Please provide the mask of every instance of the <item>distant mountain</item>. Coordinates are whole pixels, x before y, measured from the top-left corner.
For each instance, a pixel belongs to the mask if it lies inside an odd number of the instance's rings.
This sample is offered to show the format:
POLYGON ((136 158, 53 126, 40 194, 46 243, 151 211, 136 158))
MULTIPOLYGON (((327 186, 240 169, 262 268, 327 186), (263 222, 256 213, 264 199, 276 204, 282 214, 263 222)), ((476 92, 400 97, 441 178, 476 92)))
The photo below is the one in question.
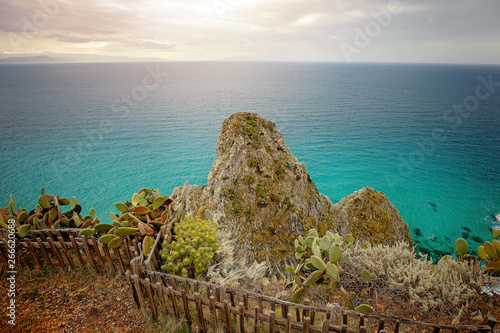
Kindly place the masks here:
POLYGON ((0 59, 0 64, 13 64, 58 63, 70 63, 93 62, 137 62, 160 61, 168 61, 168 60, 156 58, 138 58, 115 56, 96 55, 74 54, 60 54, 56 56, 41 55, 39 56, 29 56, 9 57, 0 59))
POLYGON ((38 63, 48 63, 67 62, 67 59, 63 58, 54 57, 48 56, 25 56, 21 57, 11 57, 0 59, 0 64, 17 64, 38 63))

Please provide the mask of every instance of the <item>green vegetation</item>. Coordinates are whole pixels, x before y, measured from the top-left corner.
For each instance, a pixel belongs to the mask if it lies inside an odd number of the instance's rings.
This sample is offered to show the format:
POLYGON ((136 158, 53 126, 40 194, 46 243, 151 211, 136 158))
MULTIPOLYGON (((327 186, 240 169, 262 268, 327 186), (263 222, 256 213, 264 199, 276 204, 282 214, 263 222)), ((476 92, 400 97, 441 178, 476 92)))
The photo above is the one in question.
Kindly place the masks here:
POLYGON ((245 176, 244 178, 244 182, 248 184, 249 184, 253 183, 255 178, 253 177, 255 176, 248 174, 250 175, 245 176))
POLYGON ((165 262, 161 267, 165 272, 186 277, 194 278, 205 275, 208 268, 214 257, 215 253, 219 247, 219 243, 215 225, 192 215, 187 215, 181 222, 176 224, 174 229, 175 239, 169 244, 167 240, 163 244, 163 248, 160 252, 160 255, 165 262))
MULTIPOLYGON (((340 261, 343 251, 353 246, 354 238, 349 234, 344 237, 327 231, 325 235, 320 238, 316 229, 311 229, 305 239, 301 235, 294 241, 295 249, 295 258, 300 261, 296 267, 288 266, 285 271, 294 275, 294 280, 290 282, 292 293, 288 300, 294 302, 299 302, 303 299, 307 292, 308 288, 315 284, 328 285, 327 288, 332 291, 339 290, 347 306, 354 310, 366 312, 373 312, 371 306, 364 304, 355 305, 357 295, 353 294, 349 295, 340 282, 340 272, 343 270, 340 265, 340 261)), ((372 278, 370 272, 365 269, 360 272, 360 283, 366 289, 372 278)), ((361 295, 365 293, 363 288, 361 295)))
POLYGON ((282 167, 278 168, 275 172, 275 173, 278 178, 279 179, 283 179, 286 174, 286 170, 282 167))
POLYGON ((478 255, 488 264, 484 270, 485 274, 496 276, 500 276, 500 242, 498 239, 500 236, 500 229, 492 229, 493 237, 493 242, 487 241, 482 245, 478 247, 478 255))
MULTIPOLYGON (((36 207, 29 211, 23 208, 15 209, 16 202, 14 196, 10 194, 9 208, 10 212, 3 210, 5 214, 5 219, 14 219, 16 227, 18 227, 19 236, 23 238, 27 236, 30 231, 51 228, 79 228, 84 229, 100 223, 95 216, 95 210, 92 208, 86 216, 81 215, 82 206, 77 203, 77 198, 73 196, 71 199, 57 195, 52 195, 46 194, 44 189, 42 189, 36 207), (61 207, 70 205, 69 210, 63 212, 61 207)), ((8 227, 4 220, 3 214, 0 214, 0 226, 7 229, 8 227)))

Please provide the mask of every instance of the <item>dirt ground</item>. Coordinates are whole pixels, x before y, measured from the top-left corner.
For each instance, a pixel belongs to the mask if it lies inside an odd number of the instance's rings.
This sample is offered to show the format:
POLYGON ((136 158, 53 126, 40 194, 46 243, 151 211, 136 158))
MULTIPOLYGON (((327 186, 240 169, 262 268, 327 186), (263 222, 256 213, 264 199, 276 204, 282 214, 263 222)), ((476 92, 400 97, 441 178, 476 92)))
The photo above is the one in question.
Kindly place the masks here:
MULTIPOLYGON (((39 333, 52 332, 144 332, 148 333, 165 332, 188 332, 185 323, 170 318, 160 322, 153 322, 149 316, 144 315, 136 308, 130 288, 119 273, 98 273, 91 269, 84 267, 69 270, 46 268, 42 271, 34 271, 24 270, 16 274, 15 284, 16 318, 14 327, 8 323, 7 306, 11 298, 8 294, 10 285, 7 279, 8 275, 4 266, 0 271, 0 333, 35 332, 39 333)), ((450 324, 454 318, 444 313, 425 313, 406 304, 398 304, 385 297, 379 297, 370 300, 374 307, 376 313, 408 318, 433 323, 450 324)), ((460 324, 479 324, 478 314, 495 316, 500 319, 500 296, 483 294, 461 317, 460 324)), ((337 302, 343 304, 339 295, 327 295, 313 288, 310 297, 313 304, 337 302)), ((261 293, 275 296, 282 288, 281 284, 277 282, 261 288, 261 293)))
POLYGON ((16 275, 15 283, 16 291, 15 299, 16 305, 16 315, 15 326, 8 323, 7 306, 10 299, 8 292, 10 285, 7 279, 9 275, 4 270, 0 276, 0 332, 36 332, 40 333, 47 332, 145 332, 149 331, 146 320, 136 308, 128 286, 122 282, 122 277, 118 274, 114 275, 110 273, 98 273, 86 268, 77 268, 72 271, 45 269, 41 272, 24 270, 16 275))

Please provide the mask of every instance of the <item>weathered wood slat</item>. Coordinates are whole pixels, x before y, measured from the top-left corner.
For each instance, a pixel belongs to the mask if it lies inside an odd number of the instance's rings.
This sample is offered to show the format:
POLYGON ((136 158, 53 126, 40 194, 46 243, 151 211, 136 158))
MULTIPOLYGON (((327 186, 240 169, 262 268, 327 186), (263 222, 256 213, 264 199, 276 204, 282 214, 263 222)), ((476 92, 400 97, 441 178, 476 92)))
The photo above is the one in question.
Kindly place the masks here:
POLYGON ((304 316, 303 319, 303 323, 302 332, 305 333, 309 333, 310 331, 310 318, 306 316, 304 316))
POLYGON ((172 307, 174 311, 174 315, 177 317, 179 317, 179 313, 178 309, 177 302, 175 295, 174 290, 172 286, 169 286, 168 289, 169 294, 171 303, 172 303, 172 307))
POLYGON ((119 249, 120 248, 113 248, 115 254, 118 260, 119 264, 119 265, 121 272, 122 272, 126 271, 124 270, 124 266, 121 255, 119 249))
POLYGON ((47 242, 52 250, 53 254, 55 255, 57 260, 62 268, 65 268, 65 265, 63 260, 59 252, 55 246, 51 238, 47 238, 47 242))
POLYGON ((42 246, 42 240, 40 238, 36 238, 36 243, 39 244, 39 249, 41 250, 42 254, 44 257, 47 263, 52 267, 54 266, 44 246, 42 246))
POLYGON ((215 298, 214 296, 210 296, 209 299, 210 305, 210 309, 211 327, 213 331, 215 331, 217 326, 217 315, 216 311, 215 298))
POLYGON ((194 295, 196 308, 197 315, 197 319, 199 324, 200 332, 204 333, 206 332, 205 319, 204 321, 203 310, 202 305, 201 298, 200 294, 197 292, 196 291, 194 295))
MULTIPOLYGON (((89 247, 87 242, 85 241, 84 240, 83 245, 86 254, 86 258, 88 263, 90 266, 95 268, 95 264, 94 259, 92 255, 89 247)), ((83 239, 85 239, 84 237, 83 239)))
POLYGON ((69 264, 72 267, 74 267, 74 264, 70 253, 62 237, 63 236, 58 236, 58 240, 69 264))
POLYGON ((80 252, 80 249, 73 235, 70 235, 69 238, 74 250, 81 265, 84 266, 85 264, 85 263, 80 252))
POLYGON ((97 259, 99 263, 103 268, 105 267, 104 262, 101 255, 99 246, 98 245, 96 238, 93 236, 90 238, 93 246, 93 248, 96 254, 97 259))
POLYGON ((137 294, 141 310, 144 310, 145 305, 144 301, 144 297, 142 291, 142 287, 140 281, 139 276, 134 274, 133 278, 134 282, 135 289, 137 294))
POLYGON ((108 267, 113 271, 115 271, 115 269, 110 252, 109 253, 108 245, 106 244, 102 244, 103 251, 105 255, 106 259, 108 263, 108 267))
POLYGON ((226 326, 226 329, 228 333, 232 333, 232 329, 231 314, 229 307, 229 304, 227 300, 225 300, 223 301, 224 307, 224 312, 223 310, 224 315, 223 315, 226 326))
POLYGON ((269 332, 271 333, 275 333, 276 328, 276 312, 273 310, 271 310, 270 313, 269 328, 269 332))
POLYGON ((239 304, 239 323, 240 333, 245 333, 245 309, 244 304, 245 303, 241 302, 239 304))
POLYGON ((26 241, 30 252, 34 258, 36 262, 38 267, 41 269, 43 268, 43 265, 39 257, 30 240, 27 237, 26 241))
POLYGON ((254 333, 258 333, 260 324, 260 311, 259 306, 256 306, 254 309, 254 333))
POLYGON ((182 297, 182 301, 184 310, 184 315, 187 321, 189 327, 190 326, 192 325, 192 320, 189 308, 189 306, 187 298, 187 294, 186 290, 182 290, 181 293, 182 297))
POLYGON ((158 315, 157 317, 156 305, 151 285, 150 280, 151 279, 147 278, 145 280, 145 285, 148 297, 150 309, 154 319, 157 319, 158 315))

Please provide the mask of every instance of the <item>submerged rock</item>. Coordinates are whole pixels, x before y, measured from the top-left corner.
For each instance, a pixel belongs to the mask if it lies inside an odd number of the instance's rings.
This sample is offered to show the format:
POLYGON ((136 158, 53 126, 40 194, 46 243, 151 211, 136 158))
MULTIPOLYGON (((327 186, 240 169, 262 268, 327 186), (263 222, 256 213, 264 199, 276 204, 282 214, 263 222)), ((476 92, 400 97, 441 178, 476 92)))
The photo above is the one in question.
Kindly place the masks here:
POLYGON ((184 200, 187 213, 200 214, 207 208, 211 210, 218 223, 226 225, 238 239, 236 250, 247 254, 250 259, 277 261, 293 256, 294 250, 293 240, 299 235, 311 228, 315 228, 322 234, 329 230, 343 234, 352 233, 357 239, 389 244, 401 240, 412 243, 409 227, 383 193, 375 191, 367 186, 343 199, 334 206, 329 198, 318 191, 304 164, 299 162, 286 145, 282 134, 274 123, 254 113, 235 113, 223 122, 216 148, 217 154, 208 176, 207 184, 201 187, 187 183, 180 187, 174 189, 171 197, 175 200, 184 200))

